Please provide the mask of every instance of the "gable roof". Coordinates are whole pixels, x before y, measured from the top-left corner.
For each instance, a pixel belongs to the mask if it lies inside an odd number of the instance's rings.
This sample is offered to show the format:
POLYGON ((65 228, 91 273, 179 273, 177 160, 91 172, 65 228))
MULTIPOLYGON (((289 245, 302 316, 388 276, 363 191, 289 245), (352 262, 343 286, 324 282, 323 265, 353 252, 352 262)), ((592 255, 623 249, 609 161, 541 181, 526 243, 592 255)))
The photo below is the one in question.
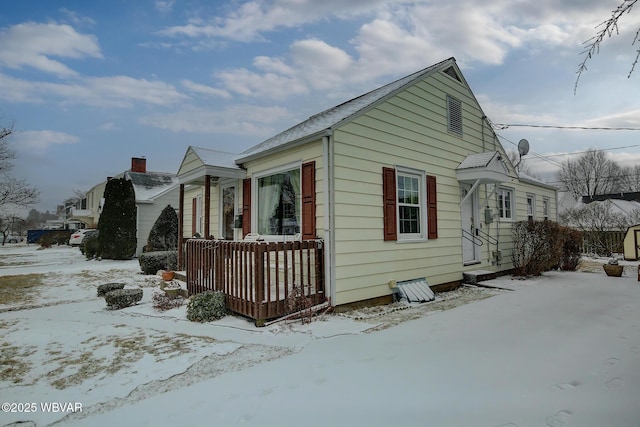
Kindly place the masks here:
POLYGON ((507 181, 509 177, 507 168, 502 161, 502 157, 498 151, 489 151, 487 152, 470 154, 456 167, 456 176, 459 181, 468 182, 473 182, 477 180, 483 183, 488 183, 503 182, 507 181))
POLYGON ((265 154, 277 151, 281 149, 330 135, 333 129, 359 116, 370 109, 409 86, 416 83, 426 76, 448 66, 455 65, 455 59, 452 57, 381 87, 312 116, 300 123, 246 150, 236 158, 236 162, 240 164, 265 154))
POLYGON ((127 171, 123 174, 126 179, 131 180, 133 185, 136 198, 136 201, 151 201, 162 194, 178 186, 178 180, 175 174, 162 172, 135 172, 127 171))
POLYGON ((199 147, 191 146, 190 147, 204 165, 215 166, 224 168, 239 169, 234 159, 239 155, 236 153, 231 153, 199 147))

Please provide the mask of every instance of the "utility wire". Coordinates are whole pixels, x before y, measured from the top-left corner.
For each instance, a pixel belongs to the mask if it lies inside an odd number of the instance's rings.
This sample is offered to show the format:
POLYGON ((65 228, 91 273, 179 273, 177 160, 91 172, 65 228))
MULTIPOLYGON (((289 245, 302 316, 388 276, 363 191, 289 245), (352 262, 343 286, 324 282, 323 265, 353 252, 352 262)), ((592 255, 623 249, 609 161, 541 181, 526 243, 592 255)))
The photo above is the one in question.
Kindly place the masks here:
POLYGON ((628 127, 599 127, 577 126, 544 125, 524 124, 508 124, 494 123, 494 127, 495 126, 502 130, 508 129, 510 127, 522 127, 537 128, 558 129, 581 130, 596 130, 619 131, 640 131, 640 128, 628 127))

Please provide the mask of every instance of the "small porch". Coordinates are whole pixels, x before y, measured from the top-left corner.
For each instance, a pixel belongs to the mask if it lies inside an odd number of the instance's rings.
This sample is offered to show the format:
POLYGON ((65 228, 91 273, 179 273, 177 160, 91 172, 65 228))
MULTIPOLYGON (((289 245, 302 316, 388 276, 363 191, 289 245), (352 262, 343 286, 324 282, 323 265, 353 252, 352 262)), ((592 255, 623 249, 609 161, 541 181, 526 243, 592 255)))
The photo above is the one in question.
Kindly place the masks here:
POLYGON ((252 319, 258 322, 288 315, 292 310, 292 303, 299 304, 301 298, 308 307, 326 302, 324 279, 323 240, 312 240, 281 242, 256 242, 201 239, 188 239, 185 246, 185 265, 188 293, 194 294, 210 291, 222 291, 226 296, 226 302, 228 310, 252 319))

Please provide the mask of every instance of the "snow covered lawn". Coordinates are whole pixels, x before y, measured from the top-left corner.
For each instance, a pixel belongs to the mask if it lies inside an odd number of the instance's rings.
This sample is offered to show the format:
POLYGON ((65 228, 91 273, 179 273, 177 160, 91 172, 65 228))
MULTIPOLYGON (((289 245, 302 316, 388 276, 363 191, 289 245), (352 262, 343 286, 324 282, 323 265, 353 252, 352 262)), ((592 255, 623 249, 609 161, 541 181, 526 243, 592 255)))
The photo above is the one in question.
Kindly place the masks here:
POLYGON ((602 260, 591 260, 589 272, 550 272, 539 278, 523 281, 504 277, 485 283, 502 289, 466 288, 440 295, 434 303, 408 306, 400 304, 323 317, 309 324, 283 322, 257 329, 250 321, 232 316, 206 324, 187 322, 185 306, 158 313, 150 302, 161 278, 140 274, 137 261, 85 261, 76 248, 57 247, 38 251, 36 246, 13 245, 0 248, 0 399, 17 412, 0 412, 0 427, 21 421, 20 426, 67 425, 106 426, 170 425, 341 426, 640 426, 640 286, 635 263, 628 263, 622 278, 608 278, 597 265, 602 260), (121 310, 107 310, 103 299, 96 296, 97 285, 112 281, 125 282, 127 287, 143 287, 144 297, 138 305, 121 310), (53 410, 52 403, 68 403, 53 410))

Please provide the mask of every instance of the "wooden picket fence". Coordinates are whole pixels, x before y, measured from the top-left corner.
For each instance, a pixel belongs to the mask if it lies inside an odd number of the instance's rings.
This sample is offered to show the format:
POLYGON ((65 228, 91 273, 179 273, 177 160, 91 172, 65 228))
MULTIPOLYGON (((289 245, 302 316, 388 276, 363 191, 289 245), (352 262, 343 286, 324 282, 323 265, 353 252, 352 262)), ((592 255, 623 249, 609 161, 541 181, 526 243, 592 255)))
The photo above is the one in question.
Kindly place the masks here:
POLYGON ((227 309, 257 321, 281 317, 290 313, 292 297, 303 295, 307 303, 313 305, 325 302, 323 242, 319 240, 280 242, 242 242, 200 239, 190 239, 186 241, 185 266, 187 281, 187 289, 190 295, 210 291, 222 291, 226 296, 227 309))

